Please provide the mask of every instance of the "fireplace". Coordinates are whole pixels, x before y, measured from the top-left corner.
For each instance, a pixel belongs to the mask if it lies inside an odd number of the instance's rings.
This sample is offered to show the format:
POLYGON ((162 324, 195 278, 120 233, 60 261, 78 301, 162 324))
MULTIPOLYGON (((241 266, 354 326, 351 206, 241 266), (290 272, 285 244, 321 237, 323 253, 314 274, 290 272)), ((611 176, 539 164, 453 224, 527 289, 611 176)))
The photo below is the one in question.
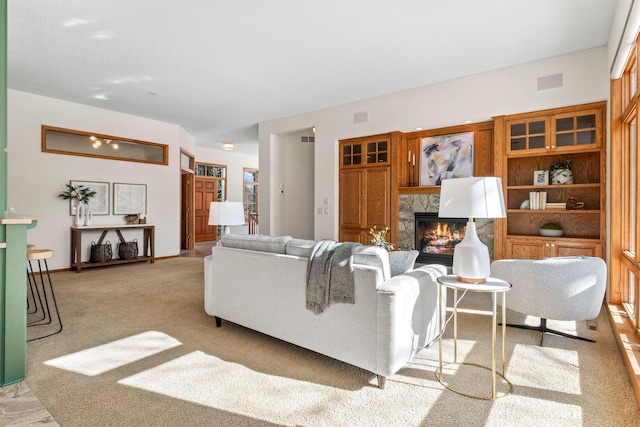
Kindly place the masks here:
POLYGON ((447 266, 452 266, 453 262, 453 253, 455 245, 461 241, 464 237, 466 223, 466 219, 454 218, 439 218, 437 213, 433 212, 414 212, 415 224, 415 247, 419 252, 416 262, 424 264, 435 263, 447 266))

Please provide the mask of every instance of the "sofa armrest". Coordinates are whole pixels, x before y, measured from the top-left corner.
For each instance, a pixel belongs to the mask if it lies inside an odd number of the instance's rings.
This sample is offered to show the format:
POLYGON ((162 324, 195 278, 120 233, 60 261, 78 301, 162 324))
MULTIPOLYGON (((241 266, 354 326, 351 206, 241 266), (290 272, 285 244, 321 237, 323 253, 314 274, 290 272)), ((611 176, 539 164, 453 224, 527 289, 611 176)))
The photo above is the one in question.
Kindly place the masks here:
MULTIPOLYGON (((396 276, 385 281, 378 289, 377 308, 378 343, 377 348, 378 372, 385 376, 392 375, 400 369, 422 348, 428 345, 438 337, 438 285, 435 279, 447 273, 446 267, 439 265, 427 265, 396 276)), ((442 317, 447 314, 441 313, 442 317)))

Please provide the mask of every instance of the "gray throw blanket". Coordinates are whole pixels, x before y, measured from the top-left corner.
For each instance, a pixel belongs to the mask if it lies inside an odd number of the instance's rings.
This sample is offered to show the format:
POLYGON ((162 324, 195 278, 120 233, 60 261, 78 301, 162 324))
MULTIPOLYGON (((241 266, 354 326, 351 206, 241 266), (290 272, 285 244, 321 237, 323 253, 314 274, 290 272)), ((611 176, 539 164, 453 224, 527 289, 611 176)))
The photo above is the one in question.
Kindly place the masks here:
POLYGON ((348 242, 340 243, 330 240, 320 240, 315 244, 308 262, 307 273, 306 308, 316 314, 320 314, 333 302, 353 304, 355 302, 352 257, 353 247, 362 246, 358 243, 352 243, 348 242))

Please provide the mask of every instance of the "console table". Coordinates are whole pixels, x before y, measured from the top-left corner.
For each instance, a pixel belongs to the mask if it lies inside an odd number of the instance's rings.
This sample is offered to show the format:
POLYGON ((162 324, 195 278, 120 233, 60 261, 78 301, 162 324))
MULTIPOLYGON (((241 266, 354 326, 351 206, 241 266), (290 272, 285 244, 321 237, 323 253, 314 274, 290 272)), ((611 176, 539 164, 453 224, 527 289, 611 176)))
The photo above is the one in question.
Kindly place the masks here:
POLYGON ((81 226, 70 226, 71 234, 70 269, 80 273, 83 268, 87 268, 146 261, 155 262, 154 250, 155 226, 151 224, 133 224, 131 225, 81 226), (139 245, 140 256, 132 259, 114 259, 104 262, 82 262, 82 242, 83 234, 101 232, 98 242, 101 245, 107 234, 111 231, 116 233, 121 242, 126 241, 122 234, 123 230, 143 230, 143 238, 139 245))

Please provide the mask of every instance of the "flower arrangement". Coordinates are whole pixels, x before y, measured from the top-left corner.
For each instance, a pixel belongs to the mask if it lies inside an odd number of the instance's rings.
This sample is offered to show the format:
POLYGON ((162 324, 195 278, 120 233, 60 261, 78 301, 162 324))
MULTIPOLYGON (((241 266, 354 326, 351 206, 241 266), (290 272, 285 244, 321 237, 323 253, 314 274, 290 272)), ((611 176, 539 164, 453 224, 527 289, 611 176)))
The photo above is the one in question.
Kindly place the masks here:
POLYGON ((393 244, 386 242, 385 238, 388 231, 389 231, 389 227, 385 227, 384 229, 378 230, 376 225, 369 230, 369 234, 373 236, 373 239, 370 241, 376 246, 381 247, 389 251, 393 250, 394 248, 393 244))
POLYGON ((70 184, 66 184, 66 190, 57 195, 59 197, 66 200, 71 199, 75 199, 82 203, 88 203, 90 199, 96 195, 96 192, 86 187, 79 185, 76 187, 70 184))

